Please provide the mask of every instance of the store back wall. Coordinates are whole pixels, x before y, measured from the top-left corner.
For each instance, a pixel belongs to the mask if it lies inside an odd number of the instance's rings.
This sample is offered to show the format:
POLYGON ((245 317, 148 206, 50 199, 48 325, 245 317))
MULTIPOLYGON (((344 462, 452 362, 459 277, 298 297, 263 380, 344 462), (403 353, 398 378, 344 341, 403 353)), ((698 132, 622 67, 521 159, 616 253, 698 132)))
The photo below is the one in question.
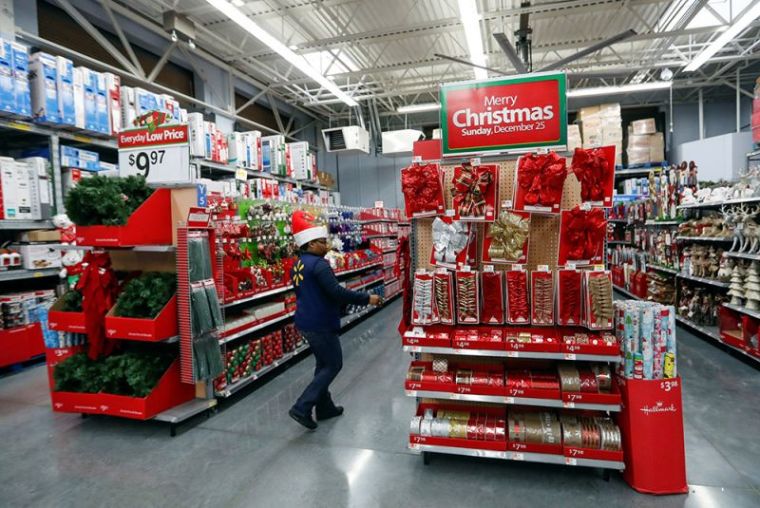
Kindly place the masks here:
POLYGON ((403 198, 400 187, 400 170, 411 163, 411 155, 399 156, 375 156, 360 154, 325 154, 322 158, 322 168, 333 174, 339 182, 339 187, 341 198, 341 203, 348 206, 373 206, 375 201, 383 201, 386 208, 403 208, 403 198))

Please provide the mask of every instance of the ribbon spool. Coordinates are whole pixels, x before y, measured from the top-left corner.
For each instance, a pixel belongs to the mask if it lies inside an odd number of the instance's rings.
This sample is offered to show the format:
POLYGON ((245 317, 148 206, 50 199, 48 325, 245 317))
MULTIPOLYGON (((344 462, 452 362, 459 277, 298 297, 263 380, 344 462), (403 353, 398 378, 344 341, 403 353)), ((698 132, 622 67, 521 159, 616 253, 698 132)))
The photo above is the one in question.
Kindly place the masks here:
POLYGON ((581 392, 581 378, 577 368, 572 365, 566 364, 559 364, 558 369, 562 391, 569 392, 581 392))

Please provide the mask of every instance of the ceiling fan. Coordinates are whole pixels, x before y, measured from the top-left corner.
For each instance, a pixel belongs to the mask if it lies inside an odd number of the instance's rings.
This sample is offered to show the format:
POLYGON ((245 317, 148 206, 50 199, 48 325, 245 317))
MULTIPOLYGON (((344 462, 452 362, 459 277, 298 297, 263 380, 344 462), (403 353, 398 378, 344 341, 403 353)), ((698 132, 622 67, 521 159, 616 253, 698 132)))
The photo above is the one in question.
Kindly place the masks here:
MULTIPOLYGON (((493 36, 508 59, 512 64, 516 72, 506 72, 501 70, 475 64, 467 60, 436 53, 434 56, 474 67, 482 68, 499 75, 524 74, 533 72, 532 47, 532 29, 529 25, 529 13, 525 12, 520 15, 519 29, 514 32, 516 47, 511 44, 505 33, 493 33, 493 36)), ((538 69, 537 73, 559 69, 574 61, 596 52, 611 45, 636 35, 634 29, 630 29, 585 48, 571 55, 538 69)), ((570 72, 567 74, 589 77, 604 77, 630 73, 630 71, 624 70, 616 73, 612 72, 601 73, 597 72, 570 72)), ((530 6, 531 2, 525 1, 520 5, 524 8, 530 6)))

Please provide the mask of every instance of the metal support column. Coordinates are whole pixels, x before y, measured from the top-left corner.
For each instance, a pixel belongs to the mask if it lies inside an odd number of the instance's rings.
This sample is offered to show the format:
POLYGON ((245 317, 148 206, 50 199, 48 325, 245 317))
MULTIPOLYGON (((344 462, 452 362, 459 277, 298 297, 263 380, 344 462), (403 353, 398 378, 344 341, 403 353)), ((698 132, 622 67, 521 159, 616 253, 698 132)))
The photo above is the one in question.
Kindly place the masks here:
POLYGON ((736 73, 736 93, 735 97, 736 105, 736 133, 740 132, 741 128, 741 97, 740 74, 740 69, 737 68, 736 73))
POLYGON ((54 209, 57 214, 65 213, 65 208, 63 198, 63 193, 62 172, 60 156, 60 147, 59 136, 56 134, 52 134, 49 141, 50 153, 50 158, 52 169, 52 173, 54 189, 54 209))
POLYGON ((704 133, 705 135, 704 126, 704 117, 703 94, 703 90, 700 88, 698 92, 698 103, 699 125, 699 140, 704 139, 704 133))

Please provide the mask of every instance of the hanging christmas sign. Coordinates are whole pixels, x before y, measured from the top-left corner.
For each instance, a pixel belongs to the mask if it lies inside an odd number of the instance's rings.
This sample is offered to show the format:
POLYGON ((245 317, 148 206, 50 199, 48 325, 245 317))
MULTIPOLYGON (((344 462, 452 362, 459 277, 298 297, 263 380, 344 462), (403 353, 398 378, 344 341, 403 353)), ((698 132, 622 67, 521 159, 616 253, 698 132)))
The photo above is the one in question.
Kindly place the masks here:
POLYGON ((467 82, 441 86, 440 95, 441 104, 440 119, 443 132, 443 156, 451 156, 476 153, 525 151, 538 147, 565 147, 567 139, 566 77, 564 73, 536 73, 479 82, 467 82))

